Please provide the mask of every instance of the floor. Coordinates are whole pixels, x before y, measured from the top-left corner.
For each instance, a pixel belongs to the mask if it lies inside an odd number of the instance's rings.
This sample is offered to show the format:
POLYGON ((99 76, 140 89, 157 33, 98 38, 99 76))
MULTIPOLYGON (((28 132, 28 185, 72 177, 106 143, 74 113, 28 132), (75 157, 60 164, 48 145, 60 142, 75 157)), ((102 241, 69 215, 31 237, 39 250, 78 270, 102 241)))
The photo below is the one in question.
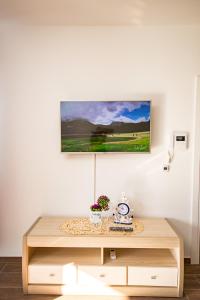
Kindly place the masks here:
MULTIPOLYGON (((0 300, 25 300, 23 299, 31 300, 73 300, 93 300, 97 299, 102 300, 102 297, 92 297, 84 296, 86 297, 49 296, 31 295, 27 296, 23 295, 22 289, 21 258, 0 258, 0 300)), ((185 273, 184 296, 179 300, 200 300, 200 265, 193 265, 185 264, 185 273)), ((123 299, 140 300, 151 300, 155 299, 160 300, 160 299, 167 300, 175 298, 165 298, 143 297, 103 297, 103 299, 110 300, 116 299, 119 300, 123 299)))

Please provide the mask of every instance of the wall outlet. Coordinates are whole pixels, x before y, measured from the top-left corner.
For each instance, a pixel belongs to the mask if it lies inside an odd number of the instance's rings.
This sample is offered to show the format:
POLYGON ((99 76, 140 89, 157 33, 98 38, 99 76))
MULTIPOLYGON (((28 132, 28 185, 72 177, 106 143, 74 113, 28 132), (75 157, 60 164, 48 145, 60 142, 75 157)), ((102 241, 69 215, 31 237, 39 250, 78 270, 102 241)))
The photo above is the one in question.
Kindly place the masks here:
POLYGON ((165 172, 169 172, 170 168, 169 164, 164 164, 163 167, 163 171, 165 172))

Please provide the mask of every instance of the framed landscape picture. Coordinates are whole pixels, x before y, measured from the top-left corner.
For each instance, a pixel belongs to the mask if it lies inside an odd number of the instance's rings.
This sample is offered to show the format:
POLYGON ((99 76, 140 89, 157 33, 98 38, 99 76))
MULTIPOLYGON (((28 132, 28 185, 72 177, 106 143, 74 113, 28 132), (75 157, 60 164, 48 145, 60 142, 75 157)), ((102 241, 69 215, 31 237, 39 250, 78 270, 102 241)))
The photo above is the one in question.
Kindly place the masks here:
POLYGON ((111 152, 144 153, 149 153, 151 144, 151 100, 139 100, 137 101, 62 101, 60 105, 61 121, 61 151, 70 153, 81 152, 85 153, 88 152, 111 152))

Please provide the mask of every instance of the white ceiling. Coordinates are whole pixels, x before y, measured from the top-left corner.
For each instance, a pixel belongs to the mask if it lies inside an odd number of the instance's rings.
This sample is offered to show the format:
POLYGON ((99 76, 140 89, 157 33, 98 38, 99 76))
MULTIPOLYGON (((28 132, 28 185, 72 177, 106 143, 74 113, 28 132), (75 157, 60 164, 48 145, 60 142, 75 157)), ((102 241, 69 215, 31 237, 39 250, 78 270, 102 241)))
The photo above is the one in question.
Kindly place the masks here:
POLYGON ((0 21, 11 21, 28 24, 43 25, 126 25, 200 25, 200 0, 0 0, 0 21))

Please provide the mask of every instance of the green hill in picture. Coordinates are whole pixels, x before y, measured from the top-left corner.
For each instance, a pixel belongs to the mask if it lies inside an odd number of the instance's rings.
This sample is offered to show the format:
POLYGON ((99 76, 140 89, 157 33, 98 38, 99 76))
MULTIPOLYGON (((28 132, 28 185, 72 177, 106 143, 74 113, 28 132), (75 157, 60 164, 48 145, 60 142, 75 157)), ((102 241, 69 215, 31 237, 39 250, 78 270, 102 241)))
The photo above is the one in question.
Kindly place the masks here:
POLYGON ((86 120, 82 120, 78 120, 68 121, 61 123, 61 133, 62 131, 61 142, 62 152, 150 152, 150 122, 143 122, 134 124, 130 123, 114 122, 109 125, 95 125, 91 123, 86 120))

